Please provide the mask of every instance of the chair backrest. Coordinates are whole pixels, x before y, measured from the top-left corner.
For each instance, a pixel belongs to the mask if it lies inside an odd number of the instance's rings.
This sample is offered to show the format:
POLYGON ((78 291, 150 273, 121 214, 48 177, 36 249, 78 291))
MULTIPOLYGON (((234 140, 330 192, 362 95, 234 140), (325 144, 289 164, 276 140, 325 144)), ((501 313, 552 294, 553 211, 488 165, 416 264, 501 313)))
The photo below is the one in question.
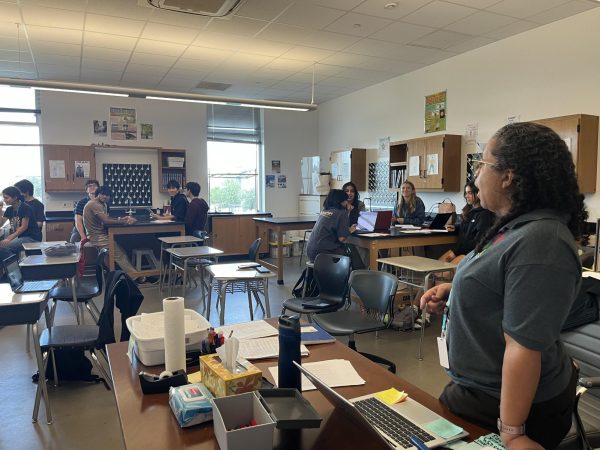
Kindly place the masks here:
POLYGON ((255 262, 257 259, 258 252, 261 242, 261 238, 257 238, 250 246, 248 255, 250 261, 255 262))
POLYGON ((334 254, 319 253, 315 259, 313 270, 315 279, 319 288, 319 297, 324 300, 331 302, 344 302, 346 298, 348 283, 348 278, 350 274, 350 257, 334 254))
POLYGON ((98 251, 98 256, 96 262, 96 269, 95 267, 96 274, 96 278, 98 289, 100 293, 102 293, 105 280, 106 273, 108 272, 107 259, 108 253, 108 249, 102 249, 98 251))
POLYGON ((209 235, 207 231, 201 230, 194 230, 191 235, 202 240, 203 242, 209 239, 209 235))
POLYGON ((354 291, 366 309, 372 312, 381 314, 382 316, 390 312, 394 298, 397 289, 398 281, 397 277, 389 273, 385 272, 365 270, 353 270, 349 279, 349 287, 351 292, 354 291))

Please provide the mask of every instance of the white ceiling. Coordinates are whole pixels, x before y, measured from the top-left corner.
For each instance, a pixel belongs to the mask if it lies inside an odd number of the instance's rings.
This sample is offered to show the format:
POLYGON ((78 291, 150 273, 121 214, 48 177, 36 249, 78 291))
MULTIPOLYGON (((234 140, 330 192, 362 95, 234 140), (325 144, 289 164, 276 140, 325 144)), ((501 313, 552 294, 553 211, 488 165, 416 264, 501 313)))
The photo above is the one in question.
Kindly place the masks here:
POLYGON ((315 102, 320 103, 548 23, 600 6, 593 0, 247 0, 233 14, 225 18, 213 18, 159 10, 147 5, 145 0, 0 0, 0 77, 69 81, 227 96, 302 102, 310 102, 313 67, 316 75, 315 102), (226 91, 204 90, 195 88, 202 81, 232 84, 226 91), (398 5, 388 10, 383 6, 394 1, 398 5))

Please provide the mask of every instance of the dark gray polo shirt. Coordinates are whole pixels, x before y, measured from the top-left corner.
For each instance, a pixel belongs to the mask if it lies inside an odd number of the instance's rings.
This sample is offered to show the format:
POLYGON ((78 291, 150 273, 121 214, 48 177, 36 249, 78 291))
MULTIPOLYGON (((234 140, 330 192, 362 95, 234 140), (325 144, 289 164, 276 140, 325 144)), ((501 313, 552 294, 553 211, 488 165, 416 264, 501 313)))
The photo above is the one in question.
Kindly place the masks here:
POLYGON ((539 385, 534 399, 536 403, 550 399, 559 394, 567 386, 571 372, 570 362, 559 340, 560 331, 576 295, 581 278, 581 268, 573 237, 561 216, 551 210, 536 210, 518 217, 502 228, 501 232, 481 254, 470 253, 461 263, 454 278, 451 292, 447 333, 450 366, 449 375, 456 383, 480 389, 499 399, 505 343, 503 332, 507 334, 524 347, 541 352, 541 372, 539 385))
POLYGON ((322 211, 312 231, 307 247, 307 255, 312 262, 319 253, 338 252, 343 246, 338 237, 349 237, 349 225, 348 214, 345 209, 328 209, 322 211))

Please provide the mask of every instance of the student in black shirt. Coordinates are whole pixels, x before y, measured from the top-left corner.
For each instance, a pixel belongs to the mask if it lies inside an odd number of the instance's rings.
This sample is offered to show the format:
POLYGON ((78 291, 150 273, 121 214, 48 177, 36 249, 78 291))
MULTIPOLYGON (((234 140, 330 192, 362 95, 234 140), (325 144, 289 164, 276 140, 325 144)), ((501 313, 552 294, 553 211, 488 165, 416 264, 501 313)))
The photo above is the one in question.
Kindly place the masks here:
POLYGON ((167 185, 167 190, 171 198, 171 211, 162 215, 152 213, 151 217, 155 219, 168 220, 184 222, 187 210, 188 203, 185 195, 180 192, 181 186, 177 180, 170 180, 167 185))
POLYGON ((0 220, 0 226, 4 225, 6 221, 10 222, 9 234, 2 240, 0 240, 0 259, 3 260, 13 255, 17 254, 23 249, 22 244, 26 242, 39 242, 42 238, 42 234, 35 220, 33 209, 28 204, 23 201, 21 194, 18 188, 11 186, 6 188, 2 191, 3 199, 8 206, 0 220))
POLYGON ((46 219, 45 214, 45 209, 43 203, 39 200, 33 197, 34 191, 34 186, 28 179, 24 179, 14 184, 14 186, 18 188, 23 196, 25 202, 33 209, 35 220, 38 226, 41 230, 46 219))
POLYGON ((187 196, 190 201, 187 207, 185 218, 186 235, 192 235, 194 231, 205 229, 209 207, 207 203, 204 199, 198 197, 200 193, 201 188, 199 184, 195 182, 188 182, 186 185, 187 196))

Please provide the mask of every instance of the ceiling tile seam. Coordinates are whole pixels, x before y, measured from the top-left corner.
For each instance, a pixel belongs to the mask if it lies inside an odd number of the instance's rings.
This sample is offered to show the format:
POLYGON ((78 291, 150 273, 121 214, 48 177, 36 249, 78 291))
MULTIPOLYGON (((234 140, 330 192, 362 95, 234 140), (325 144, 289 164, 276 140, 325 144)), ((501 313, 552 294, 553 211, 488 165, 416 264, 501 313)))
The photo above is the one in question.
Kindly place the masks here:
MULTIPOLYGON (((19 14, 21 19, 22 31, 25 37, 25 41, 29 51, 35 71, 35 75, 38 80, 39 78, 39 72, 35 58, 32 49, 26 24, 25 23, 23 15, 22 6, 19 1, 17 4, 19 9, 19 14)), ((20 43, 21 41, 18 34, 18 48, 20 51, 20 43)))
MULTIPOLYGON (((295 2, 292 2, 278 14, 270 20, 265 20, 266 24, 251 37, 256 38, 269 26, 275 23, 275 20, 282 16, 283 14, 295 4, 295 2)), ((257 19, 253 19, 251 20, 255 20, 257 19)), ((249 17, 244 17, 247 18, 249 17)))
MULTIPOLYGON (((502 2, 504 0, 497 0, 496 2, 484 8, 479 8, 476 6, 468 6, 471 8, 476 9, 480 11, 487 11, 488 9, 489 8, 502 2)), ((454 5, 461 6, 465 6, 464 4, 453 2, 455 1, 449 0, 440 0, 448 3, 450 3, 454 5)))
MULTIPOLYGON (((136 48, 138 44, 140 39, 144 32, 149 22, 149 18, 147 18, 144 22, 144 24, 138 35, 137 39, 135 44, 130 52, 129 57, 121 73, 121 75, 119 79, 119 85, 122 85, 124 76, 127 69, 130 63, 136 48)), ((153 16, 152 15, 151 13, 149 17, 153 16)))
POLYGON ((88 14, 87 9, 90 3, 86 1, 86 6, 84 12, 83 25, 83 29, 81 37, 80 61, 79 70, 79 81, 82 82, 83 70, 83 58, 84 42, 85 28, 88 14))

